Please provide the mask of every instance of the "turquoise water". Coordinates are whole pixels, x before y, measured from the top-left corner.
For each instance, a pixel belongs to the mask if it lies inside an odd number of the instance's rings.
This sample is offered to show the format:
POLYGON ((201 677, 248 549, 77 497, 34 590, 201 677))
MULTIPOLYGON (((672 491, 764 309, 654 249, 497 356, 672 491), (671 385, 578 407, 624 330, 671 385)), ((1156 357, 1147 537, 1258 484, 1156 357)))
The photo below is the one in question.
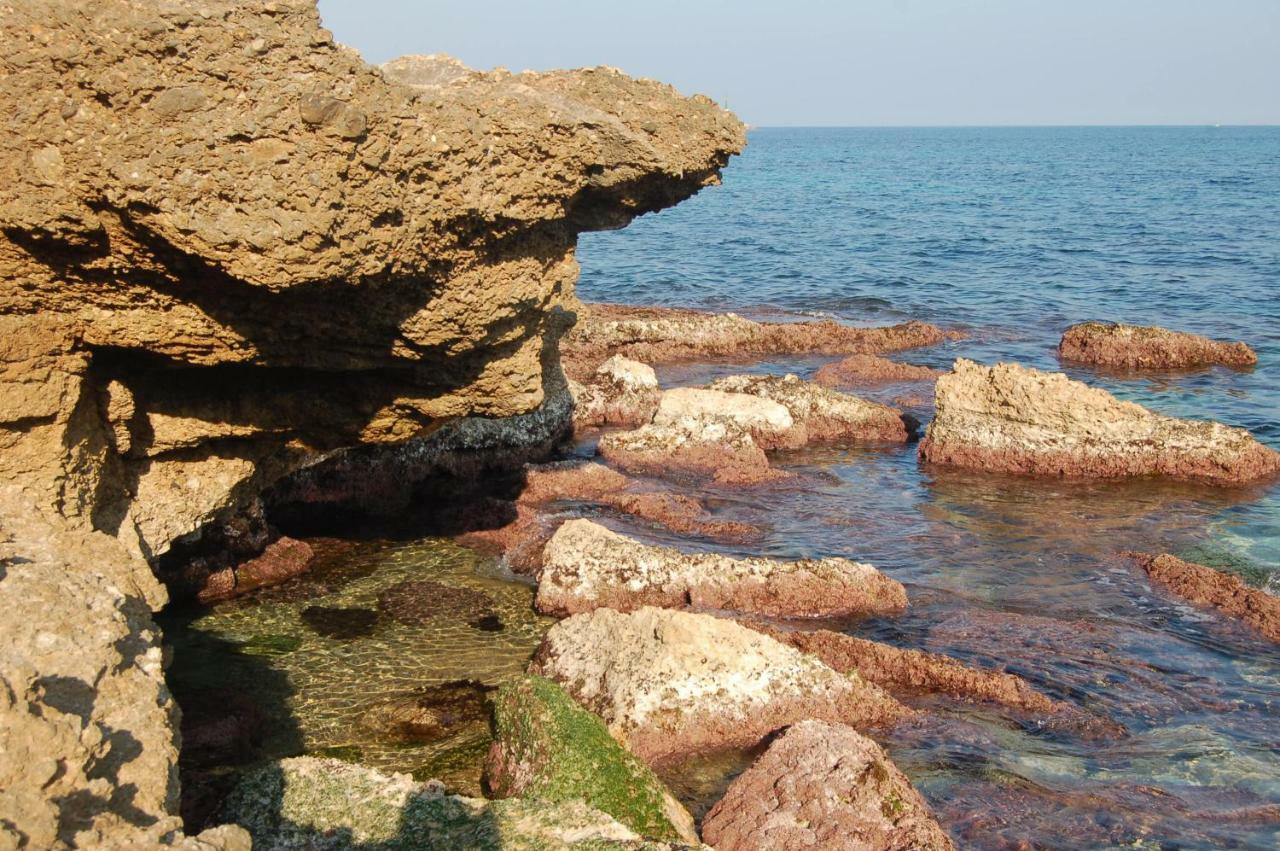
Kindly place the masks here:
MULTIPOLYGON (((885 324, 913 318, 969 329, 969 339, 900 355, 903 360, 945 368, 957 356, 1059 370, 1164 413, 1229 422, 1280 449, 1280 128, 760 129, 725 173, 723 185, 620 231, 583 237, 580 295, 589 300, 731 309, 762 317, 828 316, 855 323, 885 324), (1257 368, 1123 378, 1059 365, 1053 351, 1064 327, 1087 318, 1148 323, 1248 341, 1260 354, 1257 368)), ((774 460, 801 475, 793 483, 755 492, 704 490, 717 514, 760 524, 766 536, 743 551, 785 556, 844 555, 871 561, 908 585, 913 604, 906 617, 857 623, 848 631, 1013 670, 1046 692, 1123 726, 1124 734, 1098 741, 1020 723, 978 709, 942 711, 928 729, 898 732, 886 742, 963 847, 1275 848, 1280 841, 1280 650, 1244 629, 1166 596, 1114 554, 1132 548, 1182 553, 1235 569, 1255 584, 1280 594, 1280 487, 1223 490, 1175 484, 1042 482, 922 468, 911 448, 801 451, 774 460)), ((792 358, 761 363, 662 368, 664 384, 690 384, 733 371, 813 373, 823 359, 792 358)), ((889 385, 863 393, 884 402, 919 394, 919 387, 889 385)), ((663 541, 653 530, 612 522, 632 534, 663 541)), ((910 404, 927 421, 927 398, 910 404)))

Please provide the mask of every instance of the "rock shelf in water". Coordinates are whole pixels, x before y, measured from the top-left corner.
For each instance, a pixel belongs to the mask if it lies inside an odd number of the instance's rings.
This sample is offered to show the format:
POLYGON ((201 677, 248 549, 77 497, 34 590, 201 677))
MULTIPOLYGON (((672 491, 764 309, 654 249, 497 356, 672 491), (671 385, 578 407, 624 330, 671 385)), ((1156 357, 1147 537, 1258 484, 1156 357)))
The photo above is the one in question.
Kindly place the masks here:
POLYGON ((880 356, 865 354, 855 354, 838 361, 823 365, 814 373, 814 382, 827 387, 856 386, 886 383, 924 381, 931 382, 945 373, 933 368, 895 361, 880 356))
POLYGON ((920 459, 933 463, 1001 472, 1069 478, 1117 478, 1143 476, 1163 476, 1218 485, 1241 485, 1273 478, 1280 474, 1280 454, 1256 441, 1246 430, 1206 421, 1184 420, 1158 414, 1062 375, 1006 363, 988 367, 960 358, 950 373, 937 380, 936 415, 919 447, 920 459))
POLYGON ((1224 615, 1242 622, 1273 641, 1280 642, 1280 599, 1264 591, 1249 587, 1239 578, 1207 566, 1185 561, 1169 554, 1155 554, 1131 552, 1123 554, 1136 562, 1150 578, 1176 595, 1192 603, 1210 607, 1224 615))
POLYGON ((709 389, 723 392, 753 395, 776 402, 788 410, 794 422, 788 444, 797 446, 853 440, 873 440, 903 442, 909 437, 909 430, 901 412, 887 406, 834 390, 789 374, 784 376, 740 375, 723 377, 711 383, 709 389))
POLYGON ((898 613, 907 606, 907 596, 902 586, 869 565, 841 558, 809 559, 789 562, 765 558, 735 558, 715 553, 684 553, 672 548, 646 545, 585 519, 574 519, 563 524, 545 547, 536 600, 539 611, 561 616, 604 608, 626 612, 649 606, 736 610, 778 617, 815 617, 898 613))
POLYGON ((603 608, 571 617, 552 627, 531 662, 531 671, 557 681, 578 703, 603 718, 613 736, 651 766, 706 751, 755 745, 771 732, 806 718, 837 721, 860 727, 888 724, 911 714, 911 710, 857 676, 838 673, 817 659, 734 622, 702 614, 648 607, 627 614, 603 608))
POLYGON ((1218 341, 1199 335, 1151 326, 1137 326, 1120 323, 1086 322, 1071 326, 1063 334, 1058 347, 1059 357, 1064 361, 1131 370, 1187 369, 1215 365, 1246 367, 1257 363, 1257 354, 1246 343, 1218 341))

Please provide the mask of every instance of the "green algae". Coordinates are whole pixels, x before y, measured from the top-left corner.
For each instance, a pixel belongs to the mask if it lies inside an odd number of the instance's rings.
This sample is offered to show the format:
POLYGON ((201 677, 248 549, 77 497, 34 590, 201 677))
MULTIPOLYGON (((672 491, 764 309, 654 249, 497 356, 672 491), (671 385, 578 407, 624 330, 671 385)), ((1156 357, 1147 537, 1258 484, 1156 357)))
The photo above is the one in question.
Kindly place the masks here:
MULTIPOLYGON (((680 841, 682 834, 670 815, 672 806, 678 807, 657 776, 611 736, 602 720, 577 705, 558 685, 543 677, 528 675, 503 685, 494 698, 494 737, 507 770, 488 773, 493 792, 500 796, 519 794, 555 802, 581 800, 614 817, 643 836, 668 841, 680 841)), ((691 820, 677 808, 688 824, 691 820)))

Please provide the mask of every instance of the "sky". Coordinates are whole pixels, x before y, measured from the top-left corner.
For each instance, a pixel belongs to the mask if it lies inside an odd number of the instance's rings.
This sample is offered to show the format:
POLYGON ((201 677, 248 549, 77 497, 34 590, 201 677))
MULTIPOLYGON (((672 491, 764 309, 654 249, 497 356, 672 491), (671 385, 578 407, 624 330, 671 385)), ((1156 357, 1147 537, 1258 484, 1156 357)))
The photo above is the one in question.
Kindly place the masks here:
POLYGON ((407 53, 449 53, 476 68, 540 69, 608 65, 673 84, 685 94, 707 94, 756 126, 1042 125, 1103 124, 1280 124, 1280 0, 627 0, 320 0, 321 17, 337 38, 376 64, 407 53))

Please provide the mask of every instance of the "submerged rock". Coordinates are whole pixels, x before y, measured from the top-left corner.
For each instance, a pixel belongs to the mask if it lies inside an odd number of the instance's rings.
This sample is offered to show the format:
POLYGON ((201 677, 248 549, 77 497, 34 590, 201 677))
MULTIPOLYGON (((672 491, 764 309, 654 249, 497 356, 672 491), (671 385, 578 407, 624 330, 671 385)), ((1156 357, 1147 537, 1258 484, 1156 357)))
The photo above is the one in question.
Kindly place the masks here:
POLYGON ((687 309, 638 307, 608 304, 588 304, 575 327, 563 340, 562 352, 568 372, 575 377, 590 374, 605 358, 617 353, 652 365, 714 358, 753 359, 769 355, 874 353, 932 345, 959 335, 925 323, 912 321, 889 327, 859 328, 828 321, 789 323, 757 322, 732 313, 719 314, 687 309))
POLYGON ((615 432, 604 435, 599 442, 598 451, 603 458, 631 472, 661 476, 690 475, 708 477, 719 483, 733 485, 753 485, 784 478, 785 474, 771 467, 767 455, 748 430, 731 419, 691 416, 626 432, 615 432))
POLYGON ((361 711, 360 725, 383 741, 398 744, 422 743, 435 741, 455 734, 464 728, 483 726, 489 718, 485 699, 493 688, 471 680, 461 680, 430 687, 416 693, 376 703, 361 711))
POLYGON ((601 848, 636 849, 655 848, 613 818, 579 801, 554 802, 518 799, 492 801, 445 794, 443 785, 437 782, 417 783, 405 774, 388 773, 332 759, 299 757, 268 764, 244 774, 230 793, 223 807, 223 817, 248 829, 255 847, 280 851, 352 851, 375 848, 385 851, 456 851, 460 849, 499 849, 517 851, 558 848, 601 848))
POLYGON ((871 566, 840 558, 788 562, 764 558, 733 558, 715 553, 683 553, 675 549, 642 544, 584 518, 564 522, 545 548, 536 599, 539 611, 562 616, 605 607, 626 612, 647 606, 729 609, 780 617, 883 614, 901 611, 908 604, 904 588, 871 566))
POLYGON ((796 436, 790 443, 798 445, 856 440, 877 440, 904 442, 909 435, 902 413, 887 406, 835 391, 790 374, 783 376, 751 375, 728 376, 714 381, 709 387, 714 390, 758 396, 779 403, 788 410, 794 420, 796 436))
POLYGON ((821 367, 814 373, 814 381, 821 385, 829 387, 852 386, 915 381, 933 381, 945 373, 933 368, 900 362, 869 354, 856 354, 821 367))
POLYGON ((416 626, 428 624, 434 619, 445 617, 456 620, 471 620, 494 614, 495 603, 489 595, 477 590, 446 585, 429 580, 407 580, 391 586, 378 594, 378 608, 401 624, 416 626))
POLYGON ((592 427, 609 426, 637 427, 650 421, 657 409, 662 393, 654 370, 648 365, 616 355, 600 365, 589 383, 581 384, 571 380, 569 385, 574 401, 573 423, 575 430, 592 427))
POLYGON ((1131 552, 1123 554, 1133 560, 1155 581, 1179 597, 1193 603, 1211 607, 1225 616, 1239 620, 1273 641, 1280 642, 1280 599, 1264 591, 1249 587, 1240 578, 1206 566, 1185 561, 1169 554, 1155 554, 1131 552))
POLYGON ((267 546, 261 554, 231 567, 227 567, 207 577, 202 588, 196 592, 196 598, 203 603, 211 603, 244 595, 259 589, 281 584, 305 573, 310 569, 314 556, 312 549, 306 542, 283 536, 267 546))
POLYGON ((699 842, 691 816, 663 785, 652 770, 614 740, 600 719, 578 706, 557 684, 539 676, 525 676, 501 686, 494 698, 494 740, 486 759, 485 776, 491 793, 498 798, 527 797, 554 802, 580 800, 612 816, 642 836, 657 840, 699 842))
POLYGON ((1275 477, 1280 471, 1280 454, 1256 441, 1246 430, 1206 421, 1183 420, 1154 413, 1062 375, 1005 363, 989 367, 959 358, 952 372, 937 380, 936 415, 919 447, 920 458, 928 462, 1002 472, 1073 478, 1112 478, 1158 475, 1219 485, 1239 485, 1275 477))
POLYGON ((369 609, 314 606, 310 606, 302 610, 300 616, 304 623, 316 633, 326 637, 347 640, 368 636, 373 633, 377 622, 377 612, 369 609))
POLYGON ((704 838, 720 851, 794 851, 817 848, 844 851, 948 851, 954 847, 912 784, 876 743, 845 725, 806 720, 789 727, 748 770, 738 777, 703 821, 704 838))
POLYGON ((754 745, 773 731, 808 717, 862 725, 887 724, 911 711, 855 674, 841 675, 814 658, 734 622, 702 614, 646 607, 628 614, 606 609, 573 616, 551 627, 529 669, 559 683, 583 706, 601 716, 616 739, 651 765, 705 751, 754 745))
POLYGON ((1071 326, 1063 333, 1058 349, 1059 358, 1066 361, 1123 369, 1182 369, 1216 365, 1239 367, 1257 364, 1257 355, 1246 343, 1216 341, 1203 336, 1151 326, 1137 326, 1119 323, 1085 322, 1071 326))

